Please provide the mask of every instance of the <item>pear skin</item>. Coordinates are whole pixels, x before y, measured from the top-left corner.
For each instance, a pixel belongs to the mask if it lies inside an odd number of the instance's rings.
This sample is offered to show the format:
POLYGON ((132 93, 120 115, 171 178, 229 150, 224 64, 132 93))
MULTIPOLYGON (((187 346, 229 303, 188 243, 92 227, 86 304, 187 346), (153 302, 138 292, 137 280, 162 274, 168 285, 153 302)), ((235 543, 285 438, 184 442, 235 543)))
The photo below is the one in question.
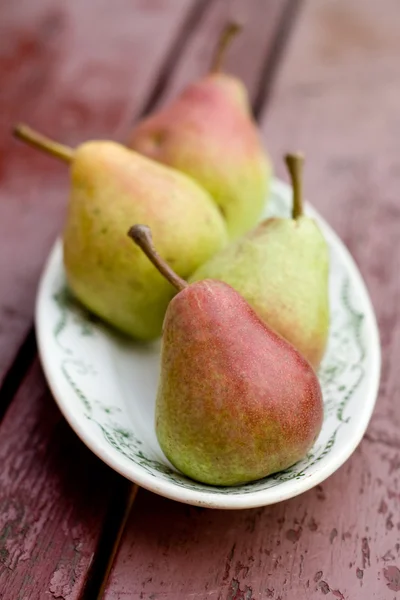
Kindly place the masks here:
POLYGON ((309 363, 290 345, 262 322, 244 299, 228 285, 214 280, 205 280, 189 286, 170 302, 165 318, 162 348, 161 371, 156 408, 156 431, 161 448, 174 466, 193 479, 209 484, 225 486, 236 485, 259 479, 289 467, 305 456, 319 434, 323 418, 322 396, 317 378, 309 363))
MULTIPOLYGON (((302 208, 294 207, 295 218, 270 218, 263 221, 253 230, 221 251, 200 267, 190 278, 191 282, 211 278, 226 282, 239 292, 249 303, 262 320, 268 324, 300 351, 303 356, 317 369, 325 352, 328 338, 330 318, 329 297, 329 252, 325 239, 316 222, 302 213, 302 208)), ((297 197, 296 193, 301 193, 298 188, 295 192, 295 204, 297 197)))
POLYGON ((258 128, 252 115, 246 88, 239 79, 216 70, 191 84, 171 103, 138 123, 130 134, 127 145, 138 152, 155 160, 173 167, 189 175, 208 191, 220 209, 226 220, 230 238, 234 239, 251 229, 258 221, 265 206, 269 194, 272 169, 271 161, 265 149, 258 128))
POLYGON ((219 252, 201 267, 189 278, 190 282, 206 279, 218 279, 229 284, 245 298, 262 320, 270 325, 282 336, 293 344, 314 367, 318 368, 325 351, 329 330, 329 302, 328 287, 329 267, 328 252, 325 241, 317 226, 311 219, 300 217, 297 222, 287 219, 270 218, 264 221, 256 229, 219 252))
POLYGON ((76 297, 95 314, 122 331, 140 340, 152 340, 160 335, 165 311, 175 290, 146 258, 140 250, 131 244, 126 235, 127 227, 131 222, 142 222, 151 224, 155 242, 179 275, 186 277, 227 243, 227 234, 223 220, 209 195, 185 175, 152 161, 113 142, 105 141, 83 143, 76 151, 71 170, 71 192, 63 238, 64 260, 68 283, 76 297))

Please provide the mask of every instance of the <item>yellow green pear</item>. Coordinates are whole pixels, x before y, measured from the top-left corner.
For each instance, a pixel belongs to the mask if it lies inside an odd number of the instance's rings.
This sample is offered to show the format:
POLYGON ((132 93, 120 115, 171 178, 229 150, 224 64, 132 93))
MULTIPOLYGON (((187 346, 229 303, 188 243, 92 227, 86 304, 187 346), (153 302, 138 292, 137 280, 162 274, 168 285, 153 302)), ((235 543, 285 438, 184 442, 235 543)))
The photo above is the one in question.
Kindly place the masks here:
POLYGON ((221 71, 222 58, 229 41, 238 30, 237 25, 229 25, 223 32, 216 53, 211 72, 199 80, 192 83, 170 104, 139 122, 134 128, 126 142, 129 147, 153 159, 182 171, 202 185, 212 196, 226 220, 230 238, 234 239, 248 231, 257 223, 264 209, 269 193, 272 167, 253 117, 246 88, 239 79, 221 71))
POLYGON ((326 241, 316 221, 303 213, 301 175, 302 157, 298 155, 287 155, 286 160, 293 181, 293 218, 268 218, 241 239, 230 244, 199 268, 190 278, 190 282, 206 279, 217 279, 229 284, 246 299, 261 319, 287 340, 317 369, 325 352, 329 331, 329 253, 326 241))
POLYGON ((160 250, 181 277, 186 277, 227 243, 227 234, 224 220, 208 193, 187 176, 173 169, 155 162, 112 141, 87 141, 74 150, 53 142, 24 126, 15 129, 16 136, 69 162, 71 171, 71 186, 63 237, 63 257, 68 284, 75 296, 93 313, 121 331, 140 340, 152 340, 160 335, 166 309, 176 290, 129 240, 126 234, 131 222, 151 225, 154 237, 160 250))

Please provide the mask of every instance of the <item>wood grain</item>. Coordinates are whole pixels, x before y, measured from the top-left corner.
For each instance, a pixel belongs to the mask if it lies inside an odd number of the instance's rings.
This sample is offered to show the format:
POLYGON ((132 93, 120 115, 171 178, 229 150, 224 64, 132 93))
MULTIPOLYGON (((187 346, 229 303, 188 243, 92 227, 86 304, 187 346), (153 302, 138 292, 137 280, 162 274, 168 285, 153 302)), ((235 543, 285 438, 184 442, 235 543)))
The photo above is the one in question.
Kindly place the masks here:
POLYGON ((394 0, 377 3, 372 0, 305 0, 263 119, 263 135, 274 157, 278 174, 287 179, 281 156, 284 151, 301 148, 307 155, 305 183, 308 197, 327 218, 351 250, 365 278, 378 315, 383 353, 382 381, 379 399, 368 433, 350 460, 323 484, 293 500, 262 509, 224 513, 187 507, 152 496, 141 489, 108 588, 107 600, 138 598, 157 600, 211 599, 220 600, 292 599, 393 600, 400 596, 400 409, 396 400, 400 382, 397 365, 400 355, 399 272, 398 268, 400 216, 398 193, 400 186, 400 139, 398 131, 400 96, 398 6, 394 0))
MULTIPOLYGON (((395 567, 399 557, 397 521, 398 500, 393 497, 389 502, 383 482, 390 470, 389 464, 381 473, 382 481, 374 483, 369 492, 379 497, 379 506, 364 511, 369 531, 359 530, 353 520, 358 508, 358 499, 368 485, 370 471, 380 462, 378 457, 371 466, 362 448, 356 451, 356 461, 364 468, 354 472, 351 461, 328 482, 295 499, 271 507, 242 511, 214 511, 183 506, 173 502, 159 499, 141 490, 110 582, 108 599, 142 598, 156 600, 177 599, 245 600, 298 598, 302 600, 323 597, 325 590, 331 590, 331 597, 352 599, 375 598, 364 594, 369 589, 379 560, 384 568, 395 567), (376 529, 381 531, 381 554, 374 555, 369 533, 376 529), (345 481, 346 497, 342 485, 338 485, 342 477, 345 481)), ((393 598, 387 592, 385 576, 382 571, 377 598, 393 598)))
POLYGON ((78 439, 65 422, 46 388, 37 360, 32 367, 0 427, 0 456, 1 472, 0 495, 0 599, 5 600, 42 600, 46 599, 74 600, 80 597, 102 532, 102 526, 114 490, 121 489, 119 477, 99 461, 78 439))
POLYGON ((16 121, 23 120, 45 133, 73 146, 86 139, 96 137, 119 139, 141 107, 156 82, 166 54, 191 11, 205 0, 154 0, 147 2, 140 0, 99 0, 94 4, 73 0, 63 3, 55 3, 50 0, 23 0, 17 3, 3 2, 0 7, 0 73, 1 83, 0 106, 0 238, 3 250, 0 255, 0 385, 32 323, 34 300, 39 274, 51 245, 63 224, 69 179, 65 166, 28 148, 11 138, 11 127, 16 121))

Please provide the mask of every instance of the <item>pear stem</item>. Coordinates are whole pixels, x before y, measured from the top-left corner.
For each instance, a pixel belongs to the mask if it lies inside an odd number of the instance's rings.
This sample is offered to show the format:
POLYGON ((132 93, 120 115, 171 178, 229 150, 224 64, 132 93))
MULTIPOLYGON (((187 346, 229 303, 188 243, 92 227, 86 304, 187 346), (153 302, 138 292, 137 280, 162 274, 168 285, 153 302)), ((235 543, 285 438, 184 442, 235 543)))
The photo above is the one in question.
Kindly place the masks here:
POLYGON ((57 158, 62 160, 67 163, 72 163, 74 152, 72 148, 56 142, 37 132, 26 125, 22 124, 19 124, 14 127, 13 132, 15 137, 57 158))
POLYGON ((303 169, 304 159, 303 154, 297 153, 295 154, 287 154, 285 157, 285 161, 291 178, 293 190, 293 201, 292 218, 295 219, 303 215, 303 169))
POLYGON ((242 30, 242 26, 235 22, 229 22, 224 28, 221 33, 211 64, 210 72, 212 73, 221 72, 226 53, 226 51, 234 37, 242 30))
POLYGON ((157 252, 153 244, 151 232, 150 228, 145 225, 140 225, 138 224, 131 227, 128 232, 128 236, 136 243, 165 278, 180 292, 188 286, 187 282, 180 278, 161 257, 157 252))

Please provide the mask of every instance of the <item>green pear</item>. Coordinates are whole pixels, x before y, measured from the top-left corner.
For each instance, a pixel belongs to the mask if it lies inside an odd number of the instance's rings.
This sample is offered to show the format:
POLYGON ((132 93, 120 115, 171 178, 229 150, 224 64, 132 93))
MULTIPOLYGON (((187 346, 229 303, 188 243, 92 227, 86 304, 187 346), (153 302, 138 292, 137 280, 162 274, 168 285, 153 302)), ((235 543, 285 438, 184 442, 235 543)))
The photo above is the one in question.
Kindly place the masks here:
POLYGON ((71 187, 63 238, 63 254, 67 281, 74 295, 94 314, 123 332, 140 340, 150 340, 160 336, 165 312, 175 290, 127 237, 126 233, 129 223, 142 221, 150 224, 159 248, 182 277, 186 277, 228 242, 225 222, 209 194, 184 174, 155 162, 112 141, 90 141, 82 144, 75 150, 54 143, 22 125, 15 132, 19 138, 48 151, 71 164, 71 187))
POLYGON ((130 134, 127 145, 133 149, 153 159, 176 168, 190 176, 204 187, 214 199, 226 220, 230 239, 236 238, 251 229, 259 220, 269 195, 272 167, 253 117, 246 89, 239 79, 224 73, 220 69, 223 53, 229 41, 237 30, 237 26, 231 25, 223 32, 212 70, 208 75, 192 83, 170 104, 139 122, 130 134))
POLYGON ((320 432, 323 420, 323 406, 321 389, 315 372, 306 359, 291 345, 260 319, 240 294, 226 283, 210 279, 188 284, 174 273, 155 251, 149 229, 144 226, 133 226, 129 234, 150 259, 179 291, 169 304, 164 320, 159 384, 157 393, 155 423, 157 437, 164 454, 175 467, 187 476, 207 484, 225 486, 241 484, 255 480, 289 467, 304 457, 312 446, 320 432))
POLYGON ((232 243, 201 266, 190 278, 190 282, 211 278, 221 280, 231 285, 246 299, 261 318, 298 349, 314 368, 318 368, 325 351, 329 332, 329 253, 326 241, 316 221, 303 213, 301 172, 302 156, 288 155, 286 160, 293 182, 293 218, 268 218, 241 239, 232 243))

